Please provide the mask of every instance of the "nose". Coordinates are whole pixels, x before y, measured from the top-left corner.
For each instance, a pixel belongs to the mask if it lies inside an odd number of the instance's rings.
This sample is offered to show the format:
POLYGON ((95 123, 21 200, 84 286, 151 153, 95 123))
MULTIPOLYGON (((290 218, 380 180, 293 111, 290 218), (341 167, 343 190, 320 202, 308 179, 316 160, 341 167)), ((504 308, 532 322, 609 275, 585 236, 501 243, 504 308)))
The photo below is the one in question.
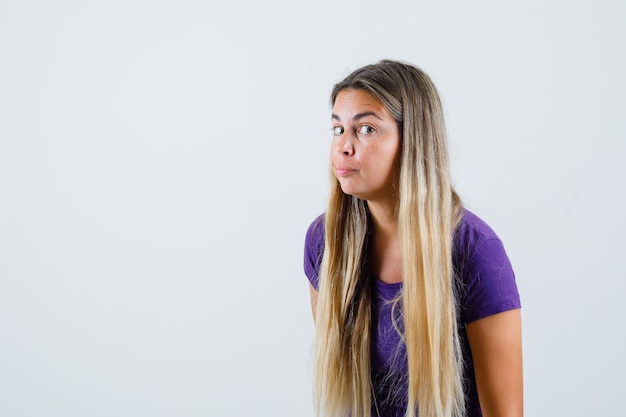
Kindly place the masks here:
POLYGON ((340 136, 336 137, 336 152, 344 156, 350 156, 354 155, 355 150, 354 145, 354 138, 346 132, 340 136))

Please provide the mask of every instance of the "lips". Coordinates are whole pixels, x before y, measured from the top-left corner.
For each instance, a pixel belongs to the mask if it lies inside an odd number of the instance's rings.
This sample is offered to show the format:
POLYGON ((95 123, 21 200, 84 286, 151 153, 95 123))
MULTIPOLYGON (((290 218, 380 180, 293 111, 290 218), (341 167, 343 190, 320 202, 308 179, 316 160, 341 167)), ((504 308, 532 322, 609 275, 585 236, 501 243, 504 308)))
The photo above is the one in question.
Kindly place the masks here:
POLYGON ((345 177, 350 175, 356 172, 357 170, 348 166, 339 166, 335 168, 335 173, 337 177, 345 177))

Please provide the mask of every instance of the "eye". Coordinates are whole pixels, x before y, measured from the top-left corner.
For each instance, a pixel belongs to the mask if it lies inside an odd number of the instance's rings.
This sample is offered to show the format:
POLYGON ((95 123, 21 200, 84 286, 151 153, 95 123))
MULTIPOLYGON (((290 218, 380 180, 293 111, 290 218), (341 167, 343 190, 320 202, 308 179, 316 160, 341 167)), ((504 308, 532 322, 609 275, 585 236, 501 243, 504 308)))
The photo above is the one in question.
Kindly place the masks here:
POLYGON ((375 129, 371 126, 367 125, 363 125, 359 128, 358 132, 359 134, 363 134, 365 135, 370 134, 375 132, 375 129))
POLYGON ((338 136, 342 135, 344 132, 344 128, 340 126, 337 126, 333 127, 333 135, 338 136))

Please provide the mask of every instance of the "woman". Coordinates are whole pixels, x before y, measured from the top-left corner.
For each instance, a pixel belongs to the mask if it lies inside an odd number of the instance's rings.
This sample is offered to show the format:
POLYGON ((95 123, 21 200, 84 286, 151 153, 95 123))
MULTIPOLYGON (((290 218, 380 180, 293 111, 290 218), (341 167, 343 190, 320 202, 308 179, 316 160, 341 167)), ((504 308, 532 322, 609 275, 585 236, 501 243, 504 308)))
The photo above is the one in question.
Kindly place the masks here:
POLYGON ((316 328, 314 382, 317 413, 326 416, 436 417, 443 416, 519 416, 523 415, 520 303, 513 272, 500 240, 484 222, 464 208, 451 185, 442 108, 436 89, 427 75, 414 66, 394 61, 383 61, 358 69, 334 87, 331 97, 333 136, 330 158, 333 179, 327 211, 310 225, 305 243, 305 271, 311 283, 311 299, 316 328))

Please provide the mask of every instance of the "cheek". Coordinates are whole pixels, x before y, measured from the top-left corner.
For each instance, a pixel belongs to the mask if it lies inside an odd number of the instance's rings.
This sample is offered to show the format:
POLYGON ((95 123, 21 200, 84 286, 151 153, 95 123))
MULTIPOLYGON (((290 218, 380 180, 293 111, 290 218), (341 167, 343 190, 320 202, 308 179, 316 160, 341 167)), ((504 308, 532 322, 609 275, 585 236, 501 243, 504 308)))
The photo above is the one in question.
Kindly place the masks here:
POLYGON ((400 150, 398 144, 394 143, 389 143, 377 150, 377 154, 379 155, 380 166, 384 165, 391 170, 395 170, 399 168, 400 162, 400 150))
POLYGON ((333 137, 328 148, 328 157, 331 162, 336 158, 338 144, 336 138, 333 137))

